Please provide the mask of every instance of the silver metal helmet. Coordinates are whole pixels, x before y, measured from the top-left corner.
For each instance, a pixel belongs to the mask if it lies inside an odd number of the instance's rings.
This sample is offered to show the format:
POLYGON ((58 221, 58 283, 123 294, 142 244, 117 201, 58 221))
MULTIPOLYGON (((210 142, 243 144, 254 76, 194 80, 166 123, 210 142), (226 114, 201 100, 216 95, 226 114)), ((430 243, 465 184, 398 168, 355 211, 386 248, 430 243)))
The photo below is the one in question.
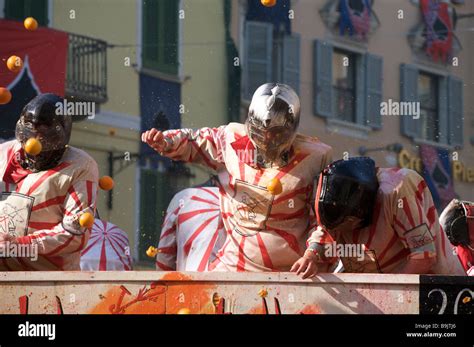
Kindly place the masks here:
POLYGON ((249 137, 257 150, 257 163, 261 166, 265 167, 278 166, 283 166, 288 163, 289 151, 295 138, 300 118, 300 101, 298 96, 294 90, 289 86, 284 84, 270 83, 266 83, 258 88, 255 92, 252 98, 246 123, 246 130, 249 137))

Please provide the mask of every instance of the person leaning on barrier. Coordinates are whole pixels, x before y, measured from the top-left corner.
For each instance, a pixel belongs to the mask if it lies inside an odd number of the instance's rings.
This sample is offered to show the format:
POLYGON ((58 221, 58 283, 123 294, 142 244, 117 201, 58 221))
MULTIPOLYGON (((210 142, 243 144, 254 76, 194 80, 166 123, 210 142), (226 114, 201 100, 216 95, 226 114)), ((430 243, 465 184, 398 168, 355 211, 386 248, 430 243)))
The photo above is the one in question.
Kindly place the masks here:
POLYGON ((319 178, 315 204, 318 228, 309 241, 309 249, 292 270, 300 272, 311 266, 313 275, 318 271, 317 264, 329 261, 336 252, 337 245, 353 245, 343 249, 354 251, 358 254, 342 254, 341 258, 345 272, 364 273, 385 273, 466 275, 461 264, 450 248, 449 242, 441 230, 436 209, 430 192, 423 178, 413 170, 397 168, 377 168, 373 160, 366 157, 356 157, 346 160, 339 160, 326 167, 319 178))

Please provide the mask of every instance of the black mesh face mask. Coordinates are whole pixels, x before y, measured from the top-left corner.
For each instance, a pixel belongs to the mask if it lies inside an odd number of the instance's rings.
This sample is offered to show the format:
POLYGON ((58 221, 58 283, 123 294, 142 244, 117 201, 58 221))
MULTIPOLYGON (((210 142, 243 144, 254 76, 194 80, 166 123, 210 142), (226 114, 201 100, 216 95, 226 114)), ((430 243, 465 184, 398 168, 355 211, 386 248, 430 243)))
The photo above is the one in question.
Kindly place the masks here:
POLYGON ((371 222, 372 216, 372 212, 375 206, 378 184, 376 180, 372 184, 343 175, 335 173, 332 169, 325 169, 319 177, 316 204, 316 212, 319 224, 326 229, 330 230, 334 229, 343 223, 347 217, 353 217, 362 222, 356 227, 363 227, 368 226, 371 222))
POLYGON ((446 231, 447 236, 450 242, 455 246, 461 245, 464 246, 468 246, 474 249, 474 204, 469 202, 464 201, 460 201, 460 205, 455 209, 454 209, 452 214, 447 221, 447 225, 445 225, 446 231))
POLYGON ((27 141, 32 138, 36 139, 40 142, 42 149, 40 153, 35 156, 25 153, 25 159, 22 165, 34 172, 42 171, 50 169, 56 166, 60 161, 67 147, 70 138, 72 125, 72 120, 70 116, 63 116, 55 114, 55 104, 61 101, 60 97, 50 94, 42 94, 35 98, 28 104, 24 108, 20 117, 16 125, 16 138, 24 147, 27 141))

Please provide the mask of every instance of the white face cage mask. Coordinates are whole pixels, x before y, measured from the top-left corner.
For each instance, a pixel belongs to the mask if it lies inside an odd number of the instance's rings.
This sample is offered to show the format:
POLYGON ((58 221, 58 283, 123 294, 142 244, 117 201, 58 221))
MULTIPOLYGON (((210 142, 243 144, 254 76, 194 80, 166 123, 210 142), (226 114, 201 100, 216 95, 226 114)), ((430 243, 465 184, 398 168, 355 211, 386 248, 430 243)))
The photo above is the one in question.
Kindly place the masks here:
POLYGON ((266 167, 274 165, 286 165, 288 158, 288 153, 296 136, 296 131, 299 124, 300 106, 299 98, 291 87, 281 84, 267 83, 258 88, 254 94, 252 100, 249 110, 249 114, 246 123, 247 134, 257 149, 258 164, 266 167))

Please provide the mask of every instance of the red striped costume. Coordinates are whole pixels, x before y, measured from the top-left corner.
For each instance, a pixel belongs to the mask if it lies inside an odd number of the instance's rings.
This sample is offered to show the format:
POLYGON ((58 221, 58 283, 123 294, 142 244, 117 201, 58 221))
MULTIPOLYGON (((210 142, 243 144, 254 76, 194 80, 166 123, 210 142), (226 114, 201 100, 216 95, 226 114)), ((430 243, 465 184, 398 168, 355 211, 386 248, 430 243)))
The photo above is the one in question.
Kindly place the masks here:
POLYGON ((23 169, 19 164, 19 159, 23 154, 20 143, 14 140, 0 144, 0 190, 2 194, 2 200, 0 204, 0 218, 9 219, 21 233, 16 232, 18 243, 36 245, 39 257, 36 261, 32 261, 28 258, 12 257, 8 258, 0 258, 0 270, 80 270, 80 251, 87 243, 90 230, 80 227, 77 217, 86 212, 94 213, 96 201, 98 181, 98 171, 96 162, 87 154, 81 150, 71 147, 67 149, 59 165, 50 170, 33 173, 23 169), (31 201, 30 206, 25 203, 23 211, 17 210, 15 206, 6 203, 4 198, 14 196, 18 198, 20 203, 31 201), (16 192, 12 196, 9 192, 16 192))
POLYGON ((365 251, 364 260, 357 260, 357 257, 341 257, 346 272, 379 273, 396 273, 401 270, 407 259, 437 258, 436 262, 431 271, 436 274, 466 275, 459 261, 452 251, 450 243, 445 234, 441 230, 436 209, 433 203, 431 194, 423 178, 413 170, 394 168, 379 168, 377 175, 379 183, 379 188, 373 218, 373 223, 369 226, 355 231, 347 230, 330 233, 330 238, 319 228, 313 235, 310 242, 328 242, 331 238, 335 240, 337 244, 362 244, 365 251))
POLYGON ((305 243, 315 226, 315 218, 312 212, 314 179, 331 160, 331 148, 317 139, 301 135, 297 136, 291 149, 288 164, 283 167, 260 168, 255 165, 254 147, 247 135, 243 124, 231 123, 229 125, 216 128, 203 128, 199 130, 184 129, 167 131, 164 135, 171 145, 163 155, 178 160, 200 163, 219 170, 219 180, 222 186, 220 204, 224 226, 227 233, 227 240, 210 267, 214 271, 289 271, 293 263, 301 257, 306 249, 305 243), (274 177, 281 182, 282 192, 278 195, 273 196, 266 187, 274 177))
POLYGON ((81 252, 80 266, 82 271, 128 271, 132 270, 132 260, 130 254, 131 252, 127 233, 120 229, 112 223, 96 219, 93 226, 87 246, 81 252))
POLYGON ((163 271, 208 271, 209 263, 215 260, 217 251, 221 248, 225 240, 226 236, 220 210, 219 189, 215 187, 187 188, 177 193, 173 198, 168 207, 158 246, 159 252, 156 258, 156 269, 163 271))

